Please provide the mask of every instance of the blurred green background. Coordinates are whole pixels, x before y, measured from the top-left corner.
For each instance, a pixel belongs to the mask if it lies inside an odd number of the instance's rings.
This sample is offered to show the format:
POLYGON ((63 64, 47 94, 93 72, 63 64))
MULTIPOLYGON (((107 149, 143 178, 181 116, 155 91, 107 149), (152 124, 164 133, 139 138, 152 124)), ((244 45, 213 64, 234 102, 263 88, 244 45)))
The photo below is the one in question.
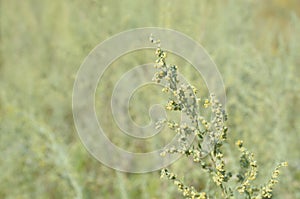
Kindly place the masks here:
MULTIPOLYGON (((300 2, 296 0, 247 0, 243 1, 231 0, 218 1, 214 0, 189 0, 185 1, 173 0, 132 1, 90 0, 85 1, 73 0, 40 0, 1 0, 0 67, 0 198, 119 198, 123 199, 140 198, 146 199, 173 198, 181 198, 174 186, 165 181, 159 179, 159 173, 137 174, 119 173, 101 164, 86 151, 79 139, 73 124, 72 109, 72 86, 80 65, 89 52, 100 42, 119 32, 134 28, 149 26, 156 26, 174 29, 188 35, 203 45, 217 65, 223 77, 227 93, 227 109, 229 116, 228 125, 230 129, 229 140, 226 146, 229 162, 238 156, 233 144, 236 139, 244 139, 246 147, 255 153, 260 166, 260 170, 258 182, 262 182, 269 176, 277 162, 285 160, 289 162, 289 167, 283 171, 274 194, 274 198, 300 199, 300 152, 299 148, 300 134, 300 17, 300 2)), ((212 185, 205 174, 190 165, 184 157, 171 167, 180 176, 200 190, 208 190, 212 185)), ((136 118, 144 118, 148 114, 145 104, 150 104, 153 99, 137 93, 133 107, 136 118)), ((110 78, 105 84, 111 88, 120 75, 127 71, 126 67, 115 67, 112 73, 107 72, 110 78)), ((98 90, 108 92, 96 102, 100 108, 109 102, 109 89, 98 90)), ((175 63, 196 85, 199 81, 190 70, 180 68, 180 64, 175 63)), ((134 56, 128 63, 143 63, 143 56, 134 56)), ((114 136, 113 141, 122 145, 124 141, 121 136, 114 136)), ((151 51, 144 64, 156 59, 151 51)), ((113 130, 112 121, 106 121, 107 130, 113 130)), ((104 110, 104 114, 112 114, 104 110)))

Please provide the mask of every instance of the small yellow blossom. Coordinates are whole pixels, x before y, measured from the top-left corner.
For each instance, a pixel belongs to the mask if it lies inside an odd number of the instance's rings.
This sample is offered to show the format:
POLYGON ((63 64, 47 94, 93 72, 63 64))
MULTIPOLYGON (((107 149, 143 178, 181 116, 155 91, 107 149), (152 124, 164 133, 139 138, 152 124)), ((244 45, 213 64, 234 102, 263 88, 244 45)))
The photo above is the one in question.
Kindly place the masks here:
POLYGON ((164 59, 165 58, 167 57, 167 54, 164 52, 162 52, 160 57, 164 59))
POLYGON ((168 92, 170 90, 168 89, 170 88, 166 87, 162 89, 162 92, 168 92))
POLYGON ((236 143, 236 144, 240 149, 243 145, 243 141, 242 140, 238 140, 236 143))

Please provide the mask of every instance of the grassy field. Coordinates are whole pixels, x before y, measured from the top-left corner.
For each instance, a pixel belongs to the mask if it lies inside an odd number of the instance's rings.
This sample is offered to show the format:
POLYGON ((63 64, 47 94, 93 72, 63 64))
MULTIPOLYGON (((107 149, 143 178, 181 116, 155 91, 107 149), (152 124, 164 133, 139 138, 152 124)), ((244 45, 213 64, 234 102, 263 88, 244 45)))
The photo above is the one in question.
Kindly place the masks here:
MULTIPOLYGON (((159 172, 144 174, 129 174, 117 172, 101 164, 87 152, 80 141, 74 126, 72 112, 72 91, 76 73, 85 57, 97 44, 113 35, 128 29, 150 26, 169 28, 185 33, 203 45, 218 66, 226 87, 229 134, 228 148, 229 162, 237 153, 233 145, 238 138, 243 139, 247 148, 255 153, 260 166, 259 182, 270 176, 275 163, 285 160, 289 162, 289 167, 283 171, 274 193, 274 198, 296 199, 300 197, 300 70, 300 4, 298 0, 244 0, 204 1, 188 0, 143 1, 79 0, 47 0, 43 1, 27 0, 23 1, 11 0, 2 0, 0 15, 1 24, 0 41, 1 50, 0 61, 0 198, 19 198, 112 198, 129 199, 133 198, 154 199, 181 198, 175 187, 165 181, 159 179, 159 172)), ((208 189, 211 184, 205 174, 186 163, 187 159, 183 158, 172 166, 173 170, 200 189, 208 189)), ((145 98, 143 94, 146 90, 139 93, 134 99, 133 114, 142 122, 148 119, 147 105, 154 98, 145 98)), ((109 89, 128 68, 116 67, 106 73, 110 77, 103 85, 109 89)), ((198 87, 201 80, 193 75, 192 70, 175 64, 198 87)), ((97 107, 107 107, 110 91, 106 92, 97 102, 97 107)), ((110 139, 126 148, 123 137, 116 135, 110 139)), ((128 59, 129 64, 143 63, 143 56, 128 59)), ((107 131, 114 131, 117 127, 110 121, 105 121, 107 131)), ((98 113, 107 119, 111 114, 104 109, 98 113)), ((140 147, 138 142, 132 149, 140 147)), ((102 87, 97 92, 106 91, 102 87)))

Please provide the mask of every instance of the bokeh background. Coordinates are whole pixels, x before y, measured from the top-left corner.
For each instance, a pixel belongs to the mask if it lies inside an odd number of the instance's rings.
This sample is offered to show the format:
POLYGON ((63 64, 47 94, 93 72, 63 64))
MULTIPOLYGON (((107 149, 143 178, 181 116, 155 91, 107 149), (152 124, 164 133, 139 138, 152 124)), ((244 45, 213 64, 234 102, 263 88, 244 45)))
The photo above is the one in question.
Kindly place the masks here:
MULTIPOLYGON (((284 169, 274 192, 274 198, 300 199, 300 152, 299 148, 300 134, 300 55, 300 2, 296 0, 247 0, 243 1, 231 0, 218 1, 212 0, 163 1, 153 0, 140 1, 136 0, 113 1, 109 0, 46 0, 42 1, 32 0, 1 0, 0 67, 0 198, 118 198, 122 199, 141 198, 145 199, 180 198, 175 186, 159 178, 159 172, 144 174, 129 174, 117 172, 101 164, 86 151, 77 135, 73 122, 72 109, 72 88, 79 66, 91 50, 102 41, 122 31, 134 28, 149 26, 169 28, 185 33, 203 45, 216 63, 223 77, 227 93, 228 126, 230 130, 228 144, 225 146, 229 164, 239 157, 233 144, 238 138, 244 139, 246 147, 255 153, 260 167, 258 182, 262 182, 271 175, 272 168, 279 162, 285 160, 289 162, 289 167, 284 169)), ((134 65, 155 60, 154 52, 148 51, 133 56, 114 64, 96 93, 102 94, 97 101, 98 117, 103 117, 107 132, 111 132, 118 128, 109 119, 111 115, 105 108, 109 104, 110 90, 121 75, 134 65)), ((200 190, 212 190, 213 182, 198 168, 186 163, 187 159, 183 158, 171 166, 180 177, 200 190)), ((133 119, 142 123, 148 120, 147 107, 156 96, 163 94, 152 88, 147 88, 134 96, 131 105, 133 119), (152 92, 156 95, 144 95, 152 92)), ((138 142, 132 143, 123 136, 116 133, 110 136, 114 142, 124 148, 144 150, 145 145, 138 142)), ((201 77, 195 77, 192 68, 180 66, 185 64, 179 60, 176 64, 196 87, 201 87, 201 77)), ((172 136, 168 135, 161 136, 165 139, 172 136)))

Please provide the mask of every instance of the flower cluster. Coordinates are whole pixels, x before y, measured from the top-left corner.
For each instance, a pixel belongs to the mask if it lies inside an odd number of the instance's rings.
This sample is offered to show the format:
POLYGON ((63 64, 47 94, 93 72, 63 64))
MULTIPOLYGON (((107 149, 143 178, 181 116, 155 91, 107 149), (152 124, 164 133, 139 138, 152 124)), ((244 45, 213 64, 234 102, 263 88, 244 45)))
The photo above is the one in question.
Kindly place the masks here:
POLYGON ((287 162, 283 162, 279 164, 275 169, 272 174, 271 178, 266 185, 261 188, 260 192, 260 196, 262 196, 262 198, 272 198, 272 194, 274 186, 278 183, 278 179, 280 172, 280 168, 283 167, 287 167, 288 165, 288 163, 287 162))
POLYGON ((241 154, 240 161, 240 167, 241 169, 238 175, 237 174, 238 181, 240 184, 237 188, 238 192, 241 193, 246 193, 246 195, 253 195, 254 192, 257 191, 257 187, 251 186, 251 181, 255 180, 258 172, 258 168, 256 160, 254 158, 254 154, 249 152, 243 145, 243 141, 239 139, 236 143, 242 155, 241 154))
POLYGON ((196 191, 194 187, 192 186, 187 186, 183 184, 181 180, 179 180, 175 174, 170 172, 166 169, 162 169, 164 170, 161 170, 161 178, 165 178, 164 177, 168 178, 168 179, 173 181, 174 185, 175 185, 178 187, 178 191, 181 192, 184 197, 188 199, 208 199, 207 194, 204 192, 200 192, 196 191))
MULTIPOLYGON (((227 116, 222 105, 213 94, 202 102, 197 96, 197 89, 186 83, 182 83, 179 78, 177 66, 166 64, 167 53, 160 48, 160 41, 152 39, 150 40, 157 45, 156 54, 157 58, 155 66, 157 70, 153 79, 155 82, 164 84, 163 92, 169 94, 169 100, 165 107, 169 111, 179 111, 190 120, 179 123, 174 121, 162 120, 157 122, 157 129, 165 124, 178 135, 178 144, 165 149, 161 155, 163 156, 167 153, 176 153, 184 155, 190 158, 205 171, 210 174, 213 181, 220 191, 219 195, 213 197, 233 198, 243 196, 248 199, 256 199, 271 198, 274 185, 278 182, 279 170, 281 166, 287 166, 287 163, 282 163, 275 168, 271 178, 266 185, 258 187, 252 183, 256 178, 258 171, 258 166, 253 153, 249 152, 243 145, 243 141, 239 140, 236 144, 241 154, 240 159, 240 169, 238 173, 234 175, 233 172, 226 170, 226 163, 222 147, 227 138, 227 133, 228 129, 225 124, 227 116), (200 114, 202 108, 210 108, 211 112, 211 119, 207 119, 200 114), (237 178, 234 186, 229 181, 237 178), (195 141, 190 145, 190 139, 196 137, 195 141)), ((201 191, 197 191, 193 186, 188 186, 178 179, 176 175, 170 172, 166 169, 161 170, 161 176, 173 181, 185 198, 213 198, 206 193, 201 191)))

